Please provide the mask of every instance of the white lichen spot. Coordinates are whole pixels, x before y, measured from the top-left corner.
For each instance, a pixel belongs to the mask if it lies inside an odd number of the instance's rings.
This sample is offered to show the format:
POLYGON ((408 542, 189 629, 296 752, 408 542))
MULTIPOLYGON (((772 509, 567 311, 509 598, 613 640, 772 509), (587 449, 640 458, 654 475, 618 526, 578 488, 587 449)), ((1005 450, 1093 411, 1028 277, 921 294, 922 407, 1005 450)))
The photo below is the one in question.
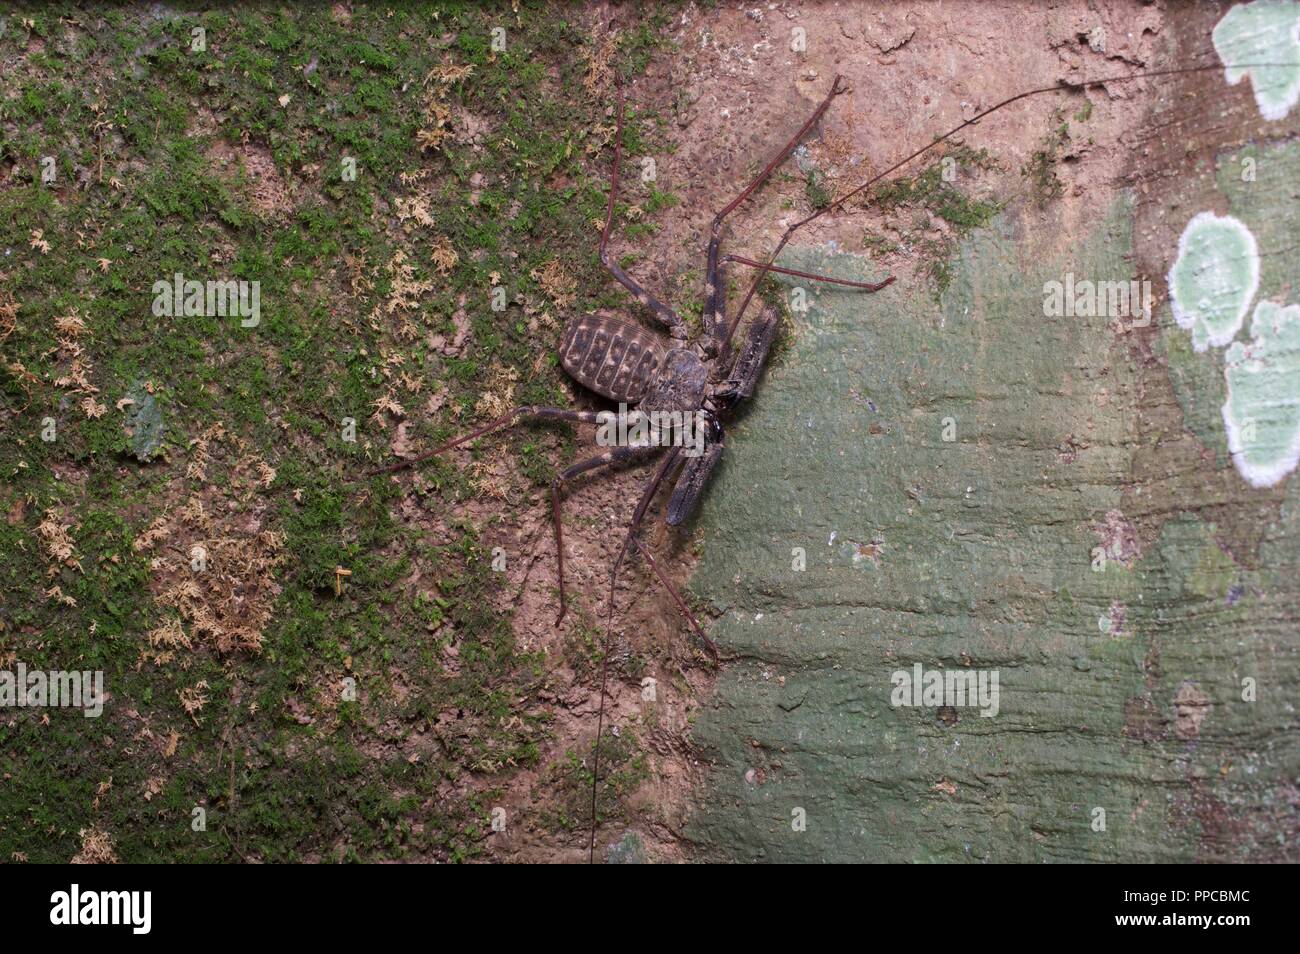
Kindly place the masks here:
POLYGON ((1212 40, 1221 60, 1225 65, 1225 80, 1234 86, 1246 76, 1250 77, 1256 102, 1264 119, 1282 120, 1300 99, 1300 4, 1289 0, 1257 0, 1251 3, 1232 7, 1213 29, 1212 40))
POLYGON ((1254 487, 1265 487, 1277 484, 1300 463, 1300 305, 1282 306, 1267 300, 1258 303, 1251 320, 1251 343, 1236 342, 1225 352, 1225 373, 1228 397, 1222 409, 1230 452, 1238 471, 1254 487))
POLYGON ((1177 257, 1167 277, 1174 318, 1180 327, 1191 330, 1194 349, 1200 353, 1210 346, 1221 347, 1231 341, 1239 329, 1258 288, 1260 272, 1260 259, 1255 237, 1241 221, 1230 216, 1219 217, 1210 211, 1194 216, 1180 237, 1177 257))

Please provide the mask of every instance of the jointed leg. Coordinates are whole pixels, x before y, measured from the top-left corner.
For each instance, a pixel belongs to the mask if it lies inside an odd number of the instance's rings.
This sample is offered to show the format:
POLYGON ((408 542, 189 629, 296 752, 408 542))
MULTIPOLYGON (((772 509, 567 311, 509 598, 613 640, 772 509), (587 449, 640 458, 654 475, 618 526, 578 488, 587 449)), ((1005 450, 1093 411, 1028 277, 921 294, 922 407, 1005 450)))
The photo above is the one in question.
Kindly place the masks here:
POLYGON ((598 468, 649 456, 660 451, 659 447, 619 447, 572 465, 555 478, 552 484, 552 507, 557 557, 557 568, 560 602, 559 614, 556 621, 557 626, 562 622, 567 612, 566 593, 564 577, 564 556, 562 522, 561 488, 565 482, 585 472, 598 468))
POLYGON ((404 460, 370 471, 368 477, 393 472, 420 464, 445 451, 516 422, 516 418, 535 418, 595 424, 599 422, 599 412, 580 411, 544 406, 521 406, 487 424, 415 458, 404 460))
POLYGON ((724 310, 725 299, 719 265, 718 252, 724 219, 761 186, 793 151, 802 139, 819 121, 835 96, 847 91, 837 75, 828 94, 812 115, 749 185, 715 216, 712 225, 707 258, 705 316, 712 324, 715 342, 721 350, 725 349, 727 325, 724 310))
POLYGON ((707 647, 716 662, 720 658, 716 644, 704 634, 702 627, 681 596, 676 589, 663 573, 647 547, 638 539, 634 537, 633 544, 645 558, 658 579, 668 592, 676 604, 680 612, 684 615, 699 638, 707 647))
POLYGON ((656 299, 621 268, 608 252, 608 240, 611 229, 618 186, 621 155, 621 137, 623 122, 623 96, 621 84, 617 85, 617 116, 614 143, 614 155, 606 220, 602 232, 599 249, 600 260, 611 275, 633 294, 641 304, 651 311, 655 318, 675 340, 685 340, 688 335, 684 320, 670 308, 656 299))
POLYGON ((629 546, 635 547, 646 559, 652 570, 689 622, 696 633, 709 649, 716 661, 718 654, 715 644, 704 634, 701 626, 677 591, 660 570, 649 551, 636 536, 651 501, 664 480, 670 472, 682 448, 674 445, 660 463, 651 479, 644 489, 629 526, 629 531, 612 572, 610 600, 613 605, 617 574, 629 546))
POLYGON ((879 282, 871 283, 838 278, 762 263, 737 255, 729 254, 722 260, 722 264, 737 263, 762 269, 766 272, 774 272, 827 283, 859 288, 872 292, 881 290, 894 282, 894 276, 890 276, 879 282))
POLYGON ((634 536, 639 529, 651 501, 675 462, 681 451, 681 447, 673 445, 657 468, 651 479, 646 485, 629 524, 628 532, 612 572, 612 578, 616 577, 634 536))

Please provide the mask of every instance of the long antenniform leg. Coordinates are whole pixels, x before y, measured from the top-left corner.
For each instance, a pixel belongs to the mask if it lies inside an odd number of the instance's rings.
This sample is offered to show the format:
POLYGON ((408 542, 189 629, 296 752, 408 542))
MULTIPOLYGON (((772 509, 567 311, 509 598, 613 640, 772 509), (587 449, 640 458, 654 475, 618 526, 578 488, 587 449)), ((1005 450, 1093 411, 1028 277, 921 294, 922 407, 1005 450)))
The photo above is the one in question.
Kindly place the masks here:
POLYGON ((895 282, 895 277, 891 275, 879 282, 863 282, 839 278, 758 262, 745 257, 729 254, 722 259, 722 264, 735 263, 762 269, 766 272, 773 272, 829 283, 864 289, 870 292, 878 291, 895 282))
POLYGON ((533 418, 595 424, 599 422, 599 412, 577 411, 549 406, 520 406, 487 424, 416 457, 372 470, 366 476, 374 476, 394 472, 420 464, 448 450, 499 429, 512 425, 522 419, 533 418))
MULTIPOLYGON (((591 828, 589 846, 589 863, 594 863, 594 854, 597 823, 597 798, 599 778, 599 747, 603 730, 603 715, 606 696, 606 681, 609 650, 608 637, 612 627, 615 593, 615 578, 611 576, 610 595, 607 616, 606 643, 602 667, 601 700, 598 716, 598 726, 593 748, 593 775, 591 799, 591 828)), ((704 633, 699 623, 677 590, 662 571, 649 550, 639 539, 634 536, 630 539, 632 544, 645 559, 660 582, 671 596, 680 612, 687 618, 696 634, 706 646, 716 663, 720 659, 717 647, 704 633)))
MULTIPOLYGON (((612 624, 615 594, 615 580, 612 575, 606 626, 606 643, 602 661, 601 698, 599 709, 597 733, 593 745, 593 762, 591 804, 591 826, 589 844, 589 863, 594 863, 594 855, 597 825, 597 800, 599 777, 600 753, 599 746, 603 731, 603 716, 607 694, 607 675, 609 648, 608 639, 612 624)), ((630 541, 646 559, 659 581, 663 585, 702 641, 707 646, 716 663, 719 658, 717 647, 703 632, 699 623, 676 589, 662 572, 649 550, 640 540, 633 536, 630 541)))
POLYGON ((602 661, 601 685, 597 732, 593 750, 593 776, 591 798, 592 823, 589 848, 589 862, 594 862, 597 798, 599 775, 599 744, 603 730, 603 716, 607 694, 609 644, 615 601, 617 574, 630 547, 634 547, 645 556, 653 571, 702 641, 710 651, 715 661, 719 659, 717 647, 703 632, 702 628, 677 591, 661 572, 648 551, 636 536, 650 504, 660 487, 671 472, 682 449, 678 446, 672 446, 646 484, 630 522, 627 535, 611 573, 605 644, 602 661))
POLYGON ((600 699, 598 710, 598 724, 593 751, 593 774, 591 798, 592 820, 589 849, 589 863, 594 862, 594 853, 596 830, 597 789, 599 774, 599 744, 603 729, 603 716, 607 694, 608 663, 616 589, 617 574, 640 526, 651 501, 670 470, 680 451, 680 447, 674 445, 663 458, 651 479, 647 482, 629 525, 628 533, 611 573, 605 637, 602 655, 600 699))
MULTIPOLYGON (((1123 74, 1075 82, 1061 81, 1057 85, 1024 91, 1001 101, 977 113, 834 200, 827 205, 789 226, 783 234, 776 247, 747 290, 739 308, 729 322, 725 333, 724 342, 729 343, 759 285, 768 271, 781 271, 772 265, 797 230, 829 212, 839 209, 850 199, 863 193, 873 185, 990 114, 1028 97, 1049 93, 1084 90, 1109 83, 1116 83, 1128 80, 1163 77, 1224 69, 1223 65, 1217 64, 1123 74)), ((841 76, 836 76, 826 100, 814 118, 820 115, 833 96, 848 90, 840 86, 841 76)), ((1292 64, 1241 64, 1259 66, 1292 64)), ((792 142, 787 150, 794 148, 792 142)), ((730 211, 731 205, 724 212, 730 211)))
POLYGON ((801 277, 876 291, 893 281, 892 276, 881 283, 861 283, 775 267, 770 262, 764 265, 739 256, 729 255, 719 261, 719 250, 724 220, 771 176, 774 171, 785 161, 811 129, 818 123, 835 97, 847 91, 837 75, 828 94, 811 116, 745 189, 716 215, 712 224, 707 254, 705 316, 711 323, 715 349, 726 361, 730 338, 725 313, 725 295, 721 267, 732 262, 763 268, 767 271, 779 271, 801 277))
POLYGON ((614 140, 614 153, 606 218, 601 237, 599 249, 600 260, 611 275, 633 294, 641 304, 651 311, 658 323, 676 340, 686 340, 687 329, 684 321, 674 310, 649 294, 645 289, 623 270, 610 255, 607 248, 611 229, 618 187, 621 156, 621 139, 623 124, 623 94, 621 82, 616 81, 617 95, 617 116, 614 140))

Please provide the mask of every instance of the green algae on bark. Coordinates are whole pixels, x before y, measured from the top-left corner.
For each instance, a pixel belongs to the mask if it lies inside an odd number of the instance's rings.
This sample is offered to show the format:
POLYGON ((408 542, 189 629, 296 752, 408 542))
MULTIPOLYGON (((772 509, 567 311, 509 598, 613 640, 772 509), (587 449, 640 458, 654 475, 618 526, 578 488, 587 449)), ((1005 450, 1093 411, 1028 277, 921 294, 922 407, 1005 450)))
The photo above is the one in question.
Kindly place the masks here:
MULTIPOLYGON (((689 831, 701 856, 737 860, 1167 861, 1243 857, 1292 823, 1285 788, 1296 772, 1295 721, 1281 696, 1300 674, 1279 648, 1277 626, 1260 633, 1250 626, 1296 601, 1296 584, 1279 587, 1277 575, 1296 564, 1295 526, 1275 537, 1274 570, 1242 572, 1194 514, 1164 524, 1150 549, 1116 541, 1141 411, 1140 370, 1108 317, 1044 318, 1042 288, 1069 272, 1099 281, 1129 281, 1131 209, 1122 199, 1072 253, 1044 261, 1010 215, 960 244, 953 283, 940 306, 898 284, 872 297, 820 288, 806 314, 794 314, 793 347, 768 374, 735 435, 705 511, 704 554, 692 586, 720 615, 713 637, 739 659, 726 668, 694 734, 714 769, 689 831), (891 673, 918 663, 929 670, 998 671, 1002 698, 996 718, 970 708, 891 706, 891 673), (1241 699, 1247 677, 1272 686, 1272 698, 1241 699)), ((832 266, 820 252, 791 253, 793 266, 818 271, 832 266)))

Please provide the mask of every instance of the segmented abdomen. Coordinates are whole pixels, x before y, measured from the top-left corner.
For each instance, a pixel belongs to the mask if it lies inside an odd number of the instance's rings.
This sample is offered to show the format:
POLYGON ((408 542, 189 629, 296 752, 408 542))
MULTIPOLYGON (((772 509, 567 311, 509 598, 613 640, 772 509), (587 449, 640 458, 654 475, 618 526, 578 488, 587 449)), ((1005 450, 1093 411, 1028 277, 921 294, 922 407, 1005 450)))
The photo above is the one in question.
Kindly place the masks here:
POLYGON ((610 316, 585 316, 573 320, 565 328, 560 347, 561 363, 566 372, 584 386, 608 398, 633 404, 640 401, 656 371, 662 363, 666 345, 657 335, 635 323, 610 316))

